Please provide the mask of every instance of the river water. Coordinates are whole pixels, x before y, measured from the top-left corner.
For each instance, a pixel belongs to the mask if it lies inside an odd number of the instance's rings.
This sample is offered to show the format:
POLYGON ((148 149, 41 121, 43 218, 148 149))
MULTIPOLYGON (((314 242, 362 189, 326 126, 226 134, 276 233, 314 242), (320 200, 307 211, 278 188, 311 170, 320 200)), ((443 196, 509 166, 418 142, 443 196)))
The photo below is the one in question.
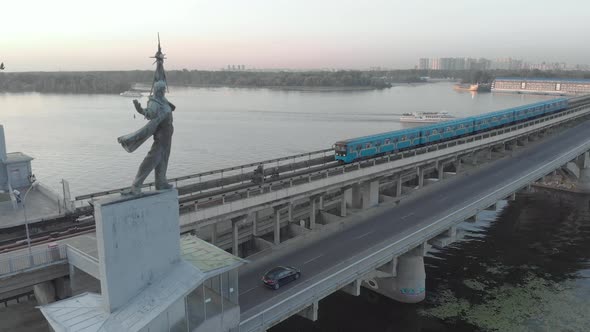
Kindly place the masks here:
MULTIPOLYGON (((458 117, 477 114, 537 101, 548 97, 510 94, 473 94, 453 92, 451 82, 438 84, 404 85, 382 90, 333 92, 295 91, 262 89, 208 88, 188 88, 172 87, 168 97, 177 107, 174 116, 175 130, 168 174, 174 177, 327 148, 338 140, 404 128, 398 120, 400 114, 413 111, 446 111, 458 117)), ((136 130, 145 123, 144 117, 135 114, 131 99, 115 95, 53 95, 29 93, 25 94, 0 94, 0 124, 4 124, 8 151, 22 151, 34 157, 33 169, 37 179, 61 192, 59 182, 62 178, 69 181, 73 196, 128 185, 151 143, 147 143, 131 155, 125 152, 117 142, 116 137, 136 130)), ((139 99, 145 107, 146 97, 139 99)))
MULTIPOLYGON (((425 259, 427 278, 427 300, 417 305, 400 304, 366 290, 357 298, 338 292, 320 302, 319 320, 314 323, 295 316, 275 327, 270 331, 579 331, 590 330, 590 222, 588 198, 538 193, 520 196, 516 201, 503 204, 497 212, 484 211, 478 223, 461 225, 466 234, 464 240, 442 251, 434 251, 425 259)), ((326 148, 341 139, 404 128, 398 120, 400 113, 415 111, 446 111, 455 116, 468 116, 537 101, 548 97, 490 93, 476 94, 454 92, 451 83, 398 86, 384 90, 335 92, 291 91, 263 89, 201 88, 171 87, 170 100, 178 106, 174 114, 175 131, 168 176, 173 177, 326 148)), ((57 190, 61 178, 69 179, 73 196, 128 185, 149 147, 149 143, 132 154, 125 153, 116 141, 116 137, 135 130, 145 123, 145 119, 135 115, 130 98, 108 95, 46 95, 28 93, 24 94, 0 94, 0 122, 5 128, 8 152, 21 151, 34 157, 33 170, 39 180, 57 190)))

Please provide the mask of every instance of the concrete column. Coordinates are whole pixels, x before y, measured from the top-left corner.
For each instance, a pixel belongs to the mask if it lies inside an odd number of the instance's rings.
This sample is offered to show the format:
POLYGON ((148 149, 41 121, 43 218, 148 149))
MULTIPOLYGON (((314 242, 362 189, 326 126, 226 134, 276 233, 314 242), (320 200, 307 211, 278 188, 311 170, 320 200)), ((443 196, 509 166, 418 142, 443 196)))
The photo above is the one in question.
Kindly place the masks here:
POLYGON ((324 195, 320 195, 318 199, 318 209, 321 211, 325 210, 324 209, 324 195))
POLYGON ((362 189, 361 184, 357 183, 352 185, 352 207, 357 209, 362 207, 362 189))
POLYGON ((348 207, 352 207, 352 187, 348 186, 347 186, 343 188, 343 199, 344 199, 347 206, 348 207))
POLYGON ((346 205, 346 201, 344 197, 343 196, 340 205, 340 215, 341 217, 345 217, 347 214, 346 205))
POLYGON ((55 293, 57 299, 61 300, 70 297, 72 294, 70 283, 70 279, 65 277, 62 277, 54 279, 55 293))
POLYGON ((424 248, 421 246, 397 258, 396 277, 376 277, 377 287, 374 291, 397 301, 404 303, 417 303, 425 299, 425 281, 426 277, 424 265, 424 248))
POLYGON ((578 180, 577 188, 582 191, 586 192, 590 192, 590 168, 583 168, 581 169, 580 170, 580 176, 578 180))
POLYGON ((275 208, 274 213, 275 211, 274 230, 274 244, 276 245, 280 244, 280 210, 279 208, 275 208))
POLYGON ((232 252, 234 256, 240 257, 239 252, 239 222, 241 221, 232 221, 232 252))
POLYGON ((318 309, 319 305, 318 301, 314 301, 312 304, 299 312, 298 315, 308 319, 315 322, 318 318, 318 309))
POLYGON ((213 223, 215 224, 212 224, 211 237, 211 243, 214 245, 216 245, 217 241, 217 223, 213 223))
POLYGON ((478 156, 477 152, 473 152, 475 153, 472 153, 471 158, 471 165, 477 165, 478 161, 478 156))
POLYGON ((39 305, 45 305, 56 301, 56 292, 55 287, 52 281, 46 281, 41 283, 40 283, 33 286, 34 295, 39 305))
POLYGON ((352 283, 345 286, 340 290, 344 291, 344 292, 354 296, 359 296, 360 294, 360 289, 362 282, 362 280, 361 279, 357 279, 352 282, 352 283))
POLYGON ((401 176, 397 179, 396 184, 396 197, 400 197, 402 194, 402 180, 401 176))
POLYGON ((312 197, 310 200, 310 223, 309 227, 311 230, 315 229, 316 219, 317 208, 316 197, 312 197))
POLYGON ((252 230, 253 236, 259 236, 258 231, 258 227, 257 223, 258 219, 258 212, 256 211, 251 214, 252 224, 252 230))
POLYGON ((293 204, 291 203, 289 203, 288 206, 288 221, 291 222, 293 220, 292 217, 293 204))
POLYGON ((456 173, 459 173, 461 169, 461 159, 459 158, 453 162, 455 167, 456 173))
POLYGON ((442 165, 439 165, 438 170, 437 168, 438 174, 438 180, 440 181, 444 179, 444 164, 440 164, 442 165))
POLYGON ((424 169, 422 167, 418 167, 418 188, 422 188, 424 184, 424 169))
POLYGON ((487 152, 487 158, 488 160, 492 160, 492 149, 490 148, 487 152))
POLYGON ((377 180, 375 181, 366 182, 361 185, 362 200, 361 201, 362 205, 361 208, 365 209, 379 205, 379 181, 377 180))

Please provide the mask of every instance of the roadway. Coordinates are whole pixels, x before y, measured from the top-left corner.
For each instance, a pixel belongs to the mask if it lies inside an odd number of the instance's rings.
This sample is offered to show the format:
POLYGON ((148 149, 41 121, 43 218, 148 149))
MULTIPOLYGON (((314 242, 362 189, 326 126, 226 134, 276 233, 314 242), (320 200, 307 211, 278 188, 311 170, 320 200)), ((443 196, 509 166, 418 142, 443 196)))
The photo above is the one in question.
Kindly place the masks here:
POLYGON ((483 167, 471 170, 469 176, 460 176, 436 185, 422 192, 419 199, 411 200, 397 207, 389 209, 345 230, 331 235, 246 272, 239 277, 239 299, 243 320, 295 293, 312 283, 330 274, 339 264, 368 249, 381 247, 385 243, 393 243, 422 228, 503 187, 519 179, 566 152, 572 147, 577 146, 590 139, 590 120, 575 127, 533 143, 516 151, 512 157, 500 159, 483 167), (264 272, 276 265, 291 265, 301 269, 301 278, 276 291, 266 288, 260 280, 264 272))

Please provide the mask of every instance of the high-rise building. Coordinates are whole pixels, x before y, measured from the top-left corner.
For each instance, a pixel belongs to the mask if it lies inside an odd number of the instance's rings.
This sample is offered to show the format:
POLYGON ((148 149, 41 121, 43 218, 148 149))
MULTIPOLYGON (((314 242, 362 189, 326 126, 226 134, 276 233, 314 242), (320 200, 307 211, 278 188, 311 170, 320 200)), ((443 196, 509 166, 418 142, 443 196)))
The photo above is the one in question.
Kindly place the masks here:
POLYGON ((430 59, 426 58, 420 58, 419 60, 418 69, 425 70, 431 69, 430 66, 430 59))

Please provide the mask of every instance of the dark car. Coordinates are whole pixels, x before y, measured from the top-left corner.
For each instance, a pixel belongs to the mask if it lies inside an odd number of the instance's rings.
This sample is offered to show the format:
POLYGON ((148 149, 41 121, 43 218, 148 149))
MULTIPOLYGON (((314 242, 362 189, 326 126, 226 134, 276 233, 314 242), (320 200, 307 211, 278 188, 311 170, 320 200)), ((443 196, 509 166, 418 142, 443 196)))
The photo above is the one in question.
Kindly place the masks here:
POLYGON ((270 270, 263 276, 262 280, 265 285, 276 290, 281 286, 293 280, 297 280, 301 274, 299 270, 293 267, 285 266, 279 266, 270 270))

